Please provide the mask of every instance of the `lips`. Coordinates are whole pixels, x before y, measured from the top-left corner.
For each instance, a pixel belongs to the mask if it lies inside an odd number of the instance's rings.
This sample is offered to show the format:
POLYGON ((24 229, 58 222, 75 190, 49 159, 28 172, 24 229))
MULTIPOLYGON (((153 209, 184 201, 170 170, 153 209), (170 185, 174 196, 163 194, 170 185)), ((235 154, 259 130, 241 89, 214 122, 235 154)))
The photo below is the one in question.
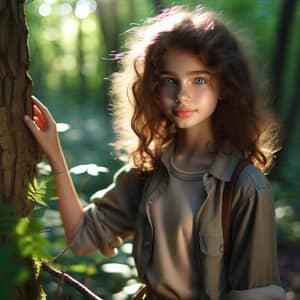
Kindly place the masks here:
POLYGON ((174 110, 176 111, 175 112, 176 116, 181 117, 186 117, 190 116, 194 111, 195 113, 195 110, 186 108, 178 108, 174 110))

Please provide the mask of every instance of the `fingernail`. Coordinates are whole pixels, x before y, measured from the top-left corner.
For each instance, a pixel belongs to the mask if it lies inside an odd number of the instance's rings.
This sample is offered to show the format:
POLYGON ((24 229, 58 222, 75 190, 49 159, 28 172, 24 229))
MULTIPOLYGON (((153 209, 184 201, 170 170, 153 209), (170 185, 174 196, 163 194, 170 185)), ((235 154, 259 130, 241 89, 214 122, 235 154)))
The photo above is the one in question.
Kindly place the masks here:
POLYGON ((25 115, 24 118, 25 121, 27 121, 31 118, 27 115, 25 115))

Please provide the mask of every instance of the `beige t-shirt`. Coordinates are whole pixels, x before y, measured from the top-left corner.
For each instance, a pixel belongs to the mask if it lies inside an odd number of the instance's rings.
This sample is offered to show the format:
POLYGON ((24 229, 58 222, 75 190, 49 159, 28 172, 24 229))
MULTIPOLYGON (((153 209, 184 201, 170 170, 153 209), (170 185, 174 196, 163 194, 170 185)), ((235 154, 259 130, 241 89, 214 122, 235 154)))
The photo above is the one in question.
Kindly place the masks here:
POLYGON ((159 294, 170 299, 200 299, 200 290, 198 282, 200 274, 198 274, 195 261, 195 248, 193 235, 195 234, 194 217, 196 213, 199 209, 205 197, 205 193, 203 183, 203 173, 195 172, 188 172, 179 169, 174 165, 170 155, 170 160, 165 163, 170 175, 167 190, 154 200, 150 207, 150 215, 153 226, 154 234, 154 242, 152 260, 146 275, 147 281, 152 289, 159 294))

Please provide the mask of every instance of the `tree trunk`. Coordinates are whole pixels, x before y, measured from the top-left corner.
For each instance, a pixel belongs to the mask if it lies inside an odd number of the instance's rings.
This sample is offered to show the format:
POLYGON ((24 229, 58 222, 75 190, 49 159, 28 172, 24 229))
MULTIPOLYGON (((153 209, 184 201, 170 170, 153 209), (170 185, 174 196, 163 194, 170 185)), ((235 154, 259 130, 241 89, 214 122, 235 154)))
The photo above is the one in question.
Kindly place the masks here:
POLYGON ((84 67, 85 69, 85 59, 83 45, 82 19, 81 21, 81 19, 78 20, 79 24, 77 42, 77 56, 79 67, 79 76, 78 99, 78 103, 82 104, 86 104, 88 103, 87 94, 87 82, 84 67))
POLYGON ((280 98, 283 79, 283 74, 285 63, 286 54, 288 46, 288 42, 290 33, 290 29, 295 11, 296 4, 297 0, 284 0, 282 5, 278 28, 277 35, 274 47, 275 51, 273 59, 271 73, 271 77, 273 82, 272 86, 274 103, 277 114, 280 110, 280 98))
MULTIPOLYGON (((119 37, 120 29, 118 16, 117 11, 117 1, 115 0, 106 1, 100 0, 96 0, 97 6, 97 15, 100 28, 102 34, 104 45, 105 51, 104 55, 105 59, 102 61, 104 68, 104 78, 108 77, 117 70, 117 66, 116 62, 112 56, 113 53, 119 51, 119 37)), ((103 102, 105 108, 108 104, 108 93, 110 85, 109 81, 105 80, 103 84, 103 91, 100 93, 104 96, 103 102)))
MULTIPOLYGON (((283 85, 284 69, 286 60, 289 38, 291 30, 291 26, 295 11, 297 0, 284 0, 280 12, 277 34, 274 47, 275 51, 271 68, 272 88, 272 95, 274 103, 274 108, 278 116, 279 115, 283 115, 279 113, 282 109, 280 104, 281 92, 283 85)), ((295 119, 297 115, 297 95, 299 91, 298 77, 296 75, 295 79, 294 92, 291 103, 289 106, 287 117, 282 120, 283 127, 281 135, 282 137, 282 144, 285 146, 288 140, 288 136, 295 122, 295 119)), ((286 152, 286 147, 284 147, 277 155, 274 168, 272 170, 270 176, 272 178, 280 179, 281 175, 280 170, 284 155, 286 152)))
MULTIPOLYGON (((40 158, 40 150, 27 129, 24 125, 23 116, 26 114, 32 115, 32 107, 30 98, 32 91, 32 83, 27 73, 29 65, 29 58, 27 46, 27 29, 25 24, 24 5, 21 0, 0 0, 0 201, 12 207, 16 216, 27 216, 33 207, 33 202, 27 201, 26 193, 28 182, 36 175, 36 165, 40 158)), ((33 282, 29 280, 28 282, 14 290, 11 299, 33 300, 35 299, 28 286, 33 282)), ((6 236, 0 236, 0 249, 6 241, 6 236)), ((0 276, 6 276, 3 274, 0 270, 0 276)), ((29 260, 28 264, 33 265, 29 260)))
MULTIPOLYGON (((281 167, 283 164, 284 156, 287 152, 285 146, 289 144, 289 140, 292 136, 294 130, 296 129, 298 120, 300 105, 300 68, 297 67, 295 77, 294 75, 293 91, 288 111, 285 117, 282 121, 283 126, 282 131, 282 144, 284 147, 285 151, 280 151, 277 156, 275 165, 273 169, 271 174, 272 178, 281 179, 282 176, 281 167)), ((297 61, 297 65, 300 66, 300 42, 298 42, 298 46, 297 61)))

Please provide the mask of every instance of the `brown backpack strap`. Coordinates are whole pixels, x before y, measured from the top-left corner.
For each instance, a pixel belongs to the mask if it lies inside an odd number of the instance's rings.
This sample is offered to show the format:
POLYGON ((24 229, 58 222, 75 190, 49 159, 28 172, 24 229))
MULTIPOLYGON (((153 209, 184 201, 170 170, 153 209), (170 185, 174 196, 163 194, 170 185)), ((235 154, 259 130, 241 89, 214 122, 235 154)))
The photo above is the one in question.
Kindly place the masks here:
POLYGON ((231 218, 231 210, 233 197, 233 193, 236 183, 241 172, 249 163, 250 165, 250 161, 244 158, 238 162, 238 163, 235 168, 231 177, 230 181, 226 184, 223 197, 222 214, 222 223, 223 233, 224 251, 224 255, 225 265, 229 264, 228 263, 230 234, 231 218))

